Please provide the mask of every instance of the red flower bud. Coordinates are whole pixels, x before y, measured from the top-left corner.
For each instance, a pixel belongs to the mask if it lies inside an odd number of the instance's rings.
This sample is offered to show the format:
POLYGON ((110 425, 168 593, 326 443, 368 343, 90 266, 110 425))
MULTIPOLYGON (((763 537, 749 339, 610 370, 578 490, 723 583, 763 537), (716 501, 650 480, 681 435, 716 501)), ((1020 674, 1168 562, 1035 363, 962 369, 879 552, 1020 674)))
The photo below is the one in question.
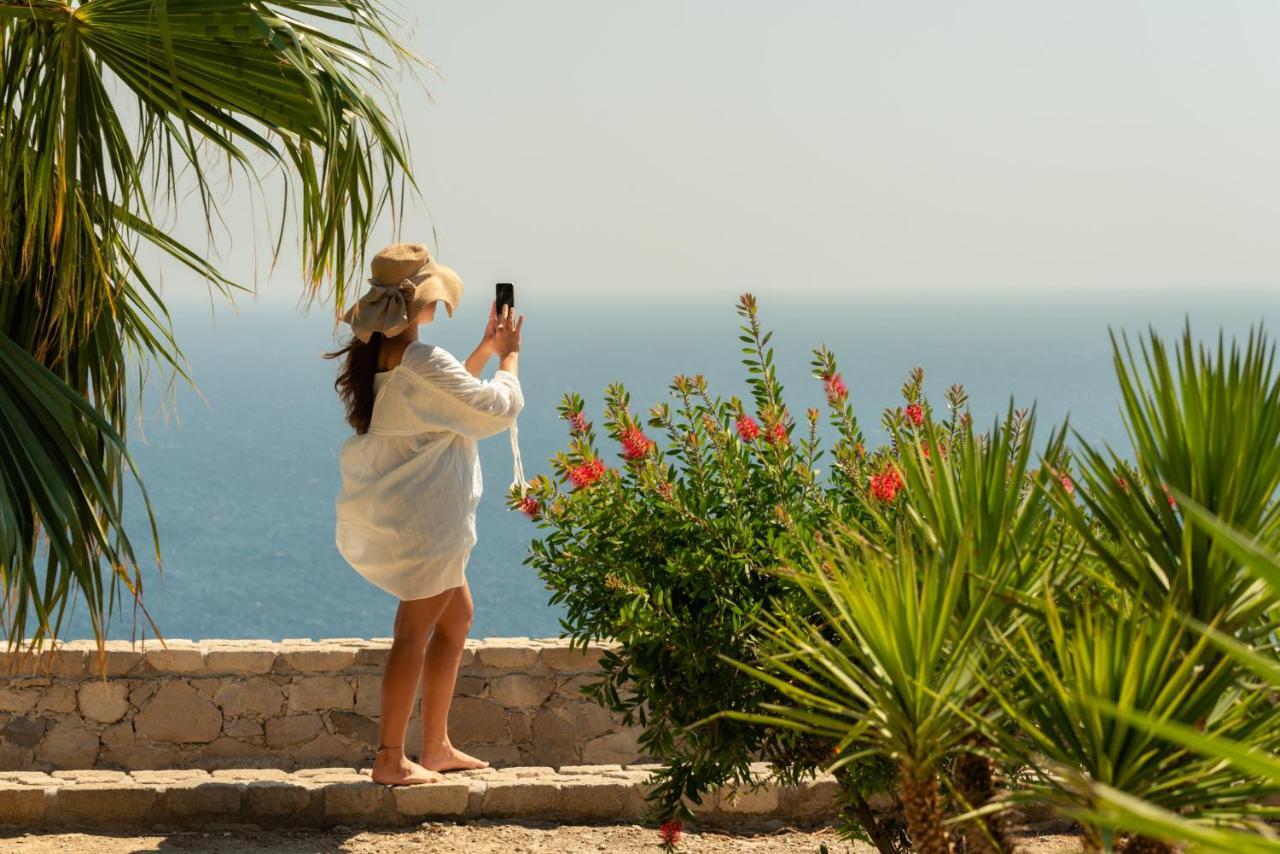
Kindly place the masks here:
POLYGON ((848 392, 840 374, 837 373, 824 377, 824 382, 825 390, 828 402, 833 406, 838 405, 847 398, 848 392))

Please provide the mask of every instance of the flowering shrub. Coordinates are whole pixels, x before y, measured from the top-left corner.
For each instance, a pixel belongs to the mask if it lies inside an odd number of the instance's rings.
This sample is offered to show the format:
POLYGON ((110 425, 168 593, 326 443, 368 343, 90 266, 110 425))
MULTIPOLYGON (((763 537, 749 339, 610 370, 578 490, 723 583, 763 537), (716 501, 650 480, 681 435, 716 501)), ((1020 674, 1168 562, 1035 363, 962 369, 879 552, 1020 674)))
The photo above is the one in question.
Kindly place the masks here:
MULTIPOLYGON (((622 384, 610 384, 605 395, 604 427, 609 446, 603 448, 577 394, 566 394, 558 410, 569 426, 569 446, 552 459, 553 476, 538 475, 525 497, 512 490, 509 505, 533 518, 543 534, 533 541, 528 559, 552 592, 551 602, 565 604, 564 631, 576 644, 611 638, 618 646, 602 656, 600 678, 583 692, 643 730, 640 746, 667 765, 654 777, 653 810, 669 829, 690 816, 688 804, 722 783, 751 783, 749 764, 762 758, 772 761, 782 779, 799 779, 832 757, 832 742, 727 719, 696 728, 692 724, 725 709, 752 710, 777 698, 776 690, 710 653, 752 662, 761 640, 757 616, 787 600, 803 610, 803 600, 784 567, 835 522, 855 520, 888 536, 902 482, 895 464, 899 442, 868 452, 835 356, 823 346, 814 350, 811 366, 826 395, 826 419, 837 433, 825 478, 818 469, 820 409, 806 410, 802 427, 792 417, 775 374, 771 335, 761 329, 755 297, 745 293, 738 302, 750 400, 712 396, 702 375, 675 377, 670 389, 674 402, 656 404, 640 421, 622 384)), ((923 372, 917 368, 903 387, 904 406, 883 414, 891 436, 929 424, 942 442, 968 428, 967 397, 959 385, 947 390, 948 418, 933 424, 923 393, 923 372)), ((840 777, 855 815, 870 816, 863 797, 892 783, 892 765, 869 760, 847 766, 840 777)))

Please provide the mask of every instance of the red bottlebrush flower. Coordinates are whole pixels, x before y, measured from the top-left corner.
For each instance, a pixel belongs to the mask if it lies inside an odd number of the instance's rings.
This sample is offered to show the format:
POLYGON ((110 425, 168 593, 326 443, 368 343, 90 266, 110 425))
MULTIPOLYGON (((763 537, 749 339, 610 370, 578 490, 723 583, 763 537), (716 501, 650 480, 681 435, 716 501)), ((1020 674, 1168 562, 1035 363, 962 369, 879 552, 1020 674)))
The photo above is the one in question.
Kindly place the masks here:
POLYGON ((904 483, 896 469, 891 466, 887 466, 880 472, 870 477, 870 489, 872 494, 876 499, 887 503, 893 501, 904 483))
POLYGON ((824 378, 824 385, 828 402, 833 406, 841 403, 847 398, 848 392, 840 374, 836 373, 824 378))
POLYGON ((673 489, 672 484, 668 481, 664 481, 658 485, 657 490, 662 497, 667 501, 671 501, 673 497, 673 489))
POLYGON ((922 405, 915 403, 911 403, 905 409, 905 413, 907 417, 913 425, 918 426, 922 424, 924 420, 924 411, 922 405))
POLYGON ((650 446, 655 442, 644 435, 640 428, 632 426, 624 429, 619 436, 624 450, 623 457, 628 460, 636 460, 644 458, 648 453, 650 446))
POLYGON ((581 411, 572 414, 569 418, 571 433, 576 435, 581 434, 586 432, 590 425, 581 411))
POLYGON ((579 489, 584 488, 590 484, 593 479, 588 465, 581 465, 570 470, 570 478, 575 489, 579 489))
MULTIPOLYGON (((927 459, 931 458, 931 450, 930 445, 926 444, 922 446, 923 456, 927 459)), ((939 444, 938 447, 941 457, 947 457, 947 447, 943 444, 939 444)))
POLYGON ((771 444, 788 444, 789 438, 785 425, 780 422, 767 427, 765 439, 771 444))
POLYGON ((682 822, 678 819, 673 819, 662 824, 660 828, 660 835, 664 843, 674 845, 680 841, 682 833, 682 822))
POLYGON ((601 459, 595 458, 571 470, 570 477, 575 489, 580 489, 591 485, 604 474, 605 467, 601 459))
POLYGON ((749 415, 743 414, 736 419, 736 429, 740 438, 746 442, 751 442, 760 436, 760 428, 757 422, 749 415))
POLYGON ((1074 495, 1075 489, 1072 478, 1067 474, 1064 473, 1060 475, 1060 483, 1069 495, 1074 495))
POLYGON ((537 498, 531 495, 527 495, 521 499, 518 505, 519 509, 530 519, 536 519, 541 508, 541 505, 537 498))

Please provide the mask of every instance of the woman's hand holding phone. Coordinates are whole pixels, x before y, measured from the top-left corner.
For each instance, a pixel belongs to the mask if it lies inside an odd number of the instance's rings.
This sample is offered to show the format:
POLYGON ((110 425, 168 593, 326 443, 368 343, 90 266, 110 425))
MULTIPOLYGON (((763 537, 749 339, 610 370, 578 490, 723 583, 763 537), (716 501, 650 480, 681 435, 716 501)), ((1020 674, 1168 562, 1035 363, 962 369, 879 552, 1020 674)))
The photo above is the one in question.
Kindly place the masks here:
POLYGON ((518 313, 510 306, 504 305, 501 316, 496 315, 496 300, 491 310, 491 323, 493 327, 492 346, 496 355, 501 359, 518 352, 520 347, 524 315, 518 313))
POLYGON ((503 306, 504 317, 497 317, 495 300, 491 305, 480 347, 485 351, 501 358, 505 353, 519 351, 520 331, 525 316, 517 314, 510 306, 503 306), (497 329, 499 325, 504 326, 502 330, 497 329))

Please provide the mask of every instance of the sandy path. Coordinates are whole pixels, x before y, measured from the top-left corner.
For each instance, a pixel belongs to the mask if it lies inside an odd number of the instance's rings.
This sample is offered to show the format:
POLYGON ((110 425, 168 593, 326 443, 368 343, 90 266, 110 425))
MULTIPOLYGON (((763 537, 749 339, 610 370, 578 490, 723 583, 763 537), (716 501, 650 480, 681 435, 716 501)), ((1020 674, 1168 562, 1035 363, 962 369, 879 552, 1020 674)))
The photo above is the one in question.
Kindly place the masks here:
MULTIPOLYGON (((178 851, 206 854, 317 854, 337 851, 346 854, 424 854, 550 854, 554 852, 617 852, 632 854, 660 852, 655 829, 625 824, 594 826, 516 824, 479 821, 461 824, 428 823, 412 829, 392 830, 267 831, 183 832, 156 835, 44 834, 0 833, 0 850, 17 854, 133 854, 178 851)), ((876 854, 871 846, 843 844, 832 829, 805 830, 782 829, 731 834, 713 831, 685 834, 679 850, 693 854, 736 854, 740 852, 782 852, 786 854, 816 854, 823 843, 832 854, 876 854)), ((1045 835, 1027 840, 1022 849, 1030 854, 1062 854, 1081 851, 1077 837, 1069 835, 1045 835)))

